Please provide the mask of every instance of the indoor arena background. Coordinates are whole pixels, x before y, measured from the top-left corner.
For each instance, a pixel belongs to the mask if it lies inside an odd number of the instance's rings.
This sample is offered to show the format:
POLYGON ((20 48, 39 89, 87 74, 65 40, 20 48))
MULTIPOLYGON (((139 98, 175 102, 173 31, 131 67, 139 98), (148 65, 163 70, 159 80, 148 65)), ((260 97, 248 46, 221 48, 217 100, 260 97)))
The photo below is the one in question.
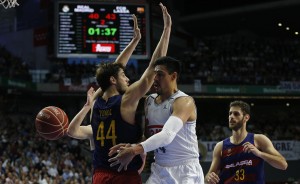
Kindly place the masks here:
MULTIPOLYGON (((168 55, 178 58, 184 62, 182 75, 179 80, 179 88, 194 97, 197 105, 197 133, 199 141, 200 162, 206 175, 210 165, 213 147, 217 142, 231 134, 227 127, 229 102, 238 99, 246 100, 252 107, 251 119, 248 124, 248 131, 265 134, 271 139, 276 149, 285 156, 289 165, 287 171, 280 171, 265 163, 266 183, 270 184, 281 183, 299 183, 300 155, 300 57, 299 32, 300 0, 251 0, 247 1, 229 0, 202 0, 198 2, 189 0, 181 1, 162 1, 167 7, 172 17, 173 24, 168 55)), ((65 137, 55 141, 47 141, 38 136, 34 126, 35 116, 44 106, 57 106, 65 110, 70 121, 86 102, 86 91, 91 86, 98 87, 94 80, 95 65, 112 58, 105 57, 87 58, 83 56, 71 57, 58 57, 55 53, 55 41, 54 0, 18 0, 19 5, 6 9, 0 6, 0 145, 0 183, 4 183, 8 178, 14 181, 48 183, 55 181, 62 183, 91 183, 91 154, 88 141, 81 141, 65 137)), ((154 1, 145 1, 149 6, 149 44, 151 52, 159 39, 163 24, 158 0, 154 1)), ((132 83, 139 78, 149 62, 149 58, 137 58, 130 59, 126 72, 132 83)), ((150 172, 149 164, 153 161, 149 155, 142 177, 146 180, 150 172)), ((137 115, 138 121, 144 122, 143 102, 142 98, 137 115)), ((85 118, 85 125, 90 122, 85 118)))

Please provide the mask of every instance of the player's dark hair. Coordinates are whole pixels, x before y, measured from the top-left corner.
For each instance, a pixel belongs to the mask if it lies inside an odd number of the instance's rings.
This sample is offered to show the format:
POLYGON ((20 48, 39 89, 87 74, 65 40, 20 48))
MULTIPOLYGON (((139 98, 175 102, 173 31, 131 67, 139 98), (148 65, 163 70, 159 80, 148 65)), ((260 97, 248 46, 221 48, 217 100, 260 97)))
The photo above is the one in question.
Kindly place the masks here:
POLYGON ((102 91, 104 91, 109 88, 111 84, 110 81, 110 77, 112 76, 117 79, 118 77, 118 73, 120 69, 123 69, 124 71, 125 67, 122 64, 118 63, 111 63, 105 62, 107 63, 102 63, 98 65, 96 72, 96 79, 99 86, 101 87, 102 91))
POLYGON ((242 112, 243 112, 244 115, 248 114, 249 116, 250 114, 250 105, 247 103, 243 101, 234 101, 232 102, 231 102, 229 107, 231 108, 232 107, 240 107, 242 112))
POLYGON ((177 79, 179 78, 181 71, 181 62, 178 60, 174 58, 168 56, 164 56, 159 58, 155 61, 154 66, 161 65, 166 66, 166 70, 167 69, 169 74, 176 72, 177 72, 177 79))

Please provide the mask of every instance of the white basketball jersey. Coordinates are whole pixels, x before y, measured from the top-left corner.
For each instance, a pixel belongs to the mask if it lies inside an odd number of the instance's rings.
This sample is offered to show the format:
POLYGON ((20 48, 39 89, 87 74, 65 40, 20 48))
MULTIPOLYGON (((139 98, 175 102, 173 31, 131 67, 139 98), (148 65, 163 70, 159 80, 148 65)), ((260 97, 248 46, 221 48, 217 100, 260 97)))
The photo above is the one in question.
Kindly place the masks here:
MULTIPOLYGON (((155 158, 156 163, 162 165, 174 165, 179 164, 191 159, 199 158, 198 143, 196 133, 196 120, 192 121, 186 122, 182 128, 177 134, 172 142, 168 145, 164 147, 154 150, 155 158)), ((146 122, 149 122, 147 127, 150 135, 152 135, 161 131, 164 125, 172 113, 172 106, 175 99, 180 97, 189 96, 183 92, 179 90, 169 98, 160 104, 155 103, 155 98, 159 95, 155 94, 152 94, 147 97, 145 104, 145 110, 146 122)))

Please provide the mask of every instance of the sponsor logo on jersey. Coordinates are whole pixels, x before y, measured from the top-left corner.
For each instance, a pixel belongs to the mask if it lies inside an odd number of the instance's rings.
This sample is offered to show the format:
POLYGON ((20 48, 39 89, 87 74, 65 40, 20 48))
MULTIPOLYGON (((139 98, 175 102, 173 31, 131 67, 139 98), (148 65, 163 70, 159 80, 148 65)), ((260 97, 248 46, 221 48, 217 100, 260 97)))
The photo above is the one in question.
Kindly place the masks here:
POLYGON ((245 160, 243 161, 242 161, 234 163, 229 164, 224 167, 227 169, 237 167, 245 165, 247 166, 252 165, 252 160, 245 160))

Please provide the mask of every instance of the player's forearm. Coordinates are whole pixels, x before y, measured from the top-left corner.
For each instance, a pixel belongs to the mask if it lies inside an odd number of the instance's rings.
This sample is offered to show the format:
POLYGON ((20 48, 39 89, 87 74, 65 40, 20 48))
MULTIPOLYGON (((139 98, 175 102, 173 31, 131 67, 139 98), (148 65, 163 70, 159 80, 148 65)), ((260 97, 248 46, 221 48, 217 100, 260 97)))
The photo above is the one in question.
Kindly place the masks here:
POLYGON ((92 102, 93 102, 99 97, 103 95, 103 92, 101 88, 99 87, 94 94, 92 98, 92 102))
POLYGON ((71 136, 76 136, 80 127, 80 126, 88 112, 90 111, 91 107, 91 105, 84 105, 83 107, 76 115, 72 120, 69 125, 67 132, 68 135, 71 136))
POLYGON ((169 43, 170 38, 171 34, 171 25, 170 25, 166 27, 165 27, 163 32, 162 41, 162 45, 161 43, 162 47, 160 57, 162 56, 166 56, 167 54, 169 43))
POLYGON ((204 181, 205 184, 208 183, 208 177, 209 173, 208 172, 205 176, 204 181))
POLYGON ((140 38, 138 37, 134 37, 124 50, 123 50, 117 58, 116 61, 117 63, 121 63, 123 66, 127 66, 126 65, 130 58, 133 52, 138 44, 140 40, 140 38))
POLYGON ((151 65, 153 65, 155 61, 159 58, 163 56, 166 56, 167 54, 168 47, 169 43, 169 40, 171 32, 171 26, 167 27, 165 27, 162 34, 160 39, 154 52, 152 56, 152 58, 150 64, 151 65))
POLYGON ((159 147, 163 147, 171 143, 174 139, 183 126, 183 121, 179 118, 176 116, 171 115, 168 119, 160 132, 153 135, 146 140, 141 143, 140 143, 145 153, 159 148, 159 147))
POLYGON ((162 10, 164 23, 164 27, 163 32, 156 48, 152 56, 150 63, 150 65, 153 65, 156 60, 160 57, 168 55, 167 54, 168 47, 169 43, 169 40, 171 32, 172 21, 171 17, 168 12, 165 6, 161 3, 160 2, 160 6, 162 10))
POLYGON ((283 157, 275 155, 273 155, 263 152, 261 152, 260 157, 272 166, 278 169, 285 170, 287 169, 288 165, 286 161, 283 157))

